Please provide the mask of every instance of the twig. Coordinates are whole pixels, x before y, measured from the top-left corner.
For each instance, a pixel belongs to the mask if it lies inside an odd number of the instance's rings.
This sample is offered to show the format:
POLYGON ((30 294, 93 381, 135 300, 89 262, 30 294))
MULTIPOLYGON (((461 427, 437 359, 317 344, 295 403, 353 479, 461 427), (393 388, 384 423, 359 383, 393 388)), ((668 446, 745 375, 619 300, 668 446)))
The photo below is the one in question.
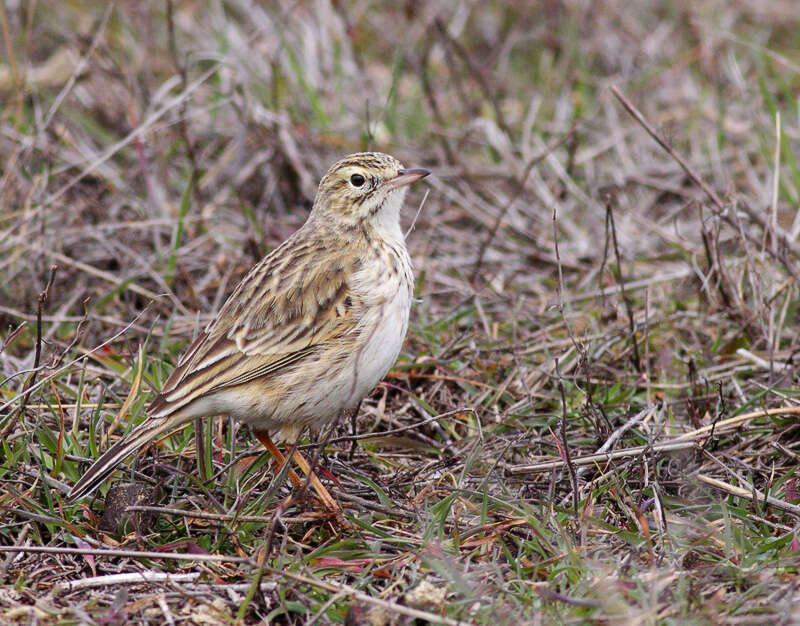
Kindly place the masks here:
POLYGON ((349 461, 353 460, 357 447, 357 419, 361 404, 361 400, 354 410, 350 411, 350 430, 352 439, 348 456, 349 461))
POLYGON ((700 176, 696 174, 691 166, 683 159, 681 155, 668 144, 649 123, 633 104, 616 88, 618 87, 612 85, 611 90, 627 111, 650 135, 680 166, 684 171, 704 192, 720 211, 724 211, 725 209, 723 202, 716 193, 700 176))
POLYGON ((58 583, 54 588, 54 593, 66 593, 82 589, 130 584, 154 583, 163 582, 192 582, 201 576, 203 572, 179 573, 171 573, 143 571, 137 572, 97 576, 58 583))
POLYGON ((50 273, 48 281, 44 289, 38 296, 37 311, 36 342, 33 368, 32 373, 25 385, 23 391, 23 397, 19 407, 19 413, 24 412, 26 406, 39 372, 42 340, 42 314, 45 304, 49 298, 50 292, 55 276, 57 269, 56 265, 50 266, 50 273))
MULTIPOLYGON (((201 576, 203 572, 177 573, 145 571, 98 576, 59 583, 54 588, 54 593, 66 593, 88 588, 112 586, 123 584, 139 584, 165 582, 171 583, 188 582, 194 582, 201 576)), ((198 582, 195 587, 206 586, 241 591, 249 589, 253 583, 220 584, 217 582, 198 582)), ((277 585, 274 581, 261 582, 260 588, 262 592, 274 591, 277 585)))
MULTIPOLYGON (((800 406, 787 406, 743 414, 710 424, 675 437, 668 441, 652 444, 653 452, 661 452, 687 449, 697 446, 697 441, 709 435, 712 431, 718 434, 726 433, 733 430, 742 423, 751 419, 776 415, 800 415, 800 406)), ((647 452, 652 446, 643 445, 605 453, 597 453, 576 458, 571 461, 577 466, 604 462, 620 458, 633 457, 647 452)), ((523 474, 549 471, 564 467, 564 461, 559 459, 532 464, 507 467, 507 471, 513 474, 523 474)))
POLYGON ((310 626, 316 623, 325 613, 330 607, 342 598, 346 596, 346 591, 340 591, 330 596, 317 611, 314 615, 305 622, 306 625, 310 626))
MULTIPOLYGON (((689 441, 667 442, 659 444, 636 446, 615 451, 581 456, 572 459, 572 465, 577 466, 593 465, 604 462, 608 462, 615 459, 633 457, 643 454, 652 448, 655 452, 674 451, 693 448, 698 446, 697 441, 691 440, 689 441)), ((506 467, 507 471, 513 475, 517 475, 544 472, 563 468, 567 464, 561 459, 532 464, 506 467)))
POLYGON ((368 499, 362 498, 351 493, 334 488, 331 491, 335 494, 338 499, 356 504, 363 509, 372 510, 376 512, 395 517, 401 517, 412 520, 415 516, 411 513, 397 508, 392 508, 377 503, 368 499))
POLYGON ((624 278, 622 272, 621 258, 613 213, 612 204, 610 198, 606 201, 606 221, 607 227, 610 227, 611 236, 617 265, 616 278, 620 287, 621 295, 628 319, 629 329, 633 352, 633 363, 638 373, 642 372, 641 362, 636 335, 636 329, 633 310, 631 302, 626 293, 624 285, 624 278))
POLYGON ((776 141, 774 157, 773 187, 771 200, 770 223, 770 228, 765 230, 765 238, 768 231, 771 236, 771 243, 774 251, 777 252, 778 248, 778 243, 777 230, 778 226, 777 215, 777 210, 780 182, 780 167, 781 145, 781 122, 780 111, 776 111, 775 116, 775 125, 776 141))
POLYGON ((81 556, 85 555, 129 558, 162 559, 185 561, 236 563, 252 563, 254 559, 247 557, 230 556, 214 554, 188 554, 182 553, 127 550, 44 546, 0 546, 0 553, 11 552, 74 555, 81 556))
MULTIPOLYGON (((204 511, 187 510, 175 508, 140 505, 132 505, 127 507, 125 511, 138 512, 148 512, 175 515, 179 515, 187 518, 191 518, 225 522, 232 521, 243 523, 251 522, 260 523, 270 523, 273 519, 273 515, 267 515, 263 516, 255 515, 242 515, 213 513, 204 511)), ((316 521, 317 517, 311 516, 287 517, 281 516, 281 521, 289 523, 306 523, 316 521)))
MULTIPOLYGON (((564 462, 569 471, 572 488, 574 513, 577 519, 579 499, 577 476, 570 454, 567 440, 566 429, 567 414, 565 393, 561 374, 559 368, 559 362, 556 357, 555 364, 558 388, 562 402, 562 417, 560 425, 564 462)), ((561 318, 574 347, 580 356, 581 362, 587 367, 587 360, 584 348, 578 342, 566 317, 564 306, 564 284, 563 271, 558 244, 557 211, 554 207, 552 216, 554 249, 558 273, 558 306, 561 318)))
POLYGON ((613 431, 607 438, 601 447, 597 449, 596 454, 601 454, 606 452, 611 449, 614 445, 622 436, 626 432, 652 415, 653 411, 652 407, 646 408, 637 413, 623 424, 613 431))
POLYGON ((319 442, 303 446, 300 448, 304 450, 311 448, 337 443, 380 438, 416 429, 429 423, 461 413, 470 413, 475 414, 475 409, 467 407, 455 409, 435 416, 430 417, 415 423, 405 426, 380 432, 372 432, 359 435, 351 435, 333 438, 324 443, 319 442))
POLYGON ((417 211, 410 225, 405 234, 405 237, 408 238, 409 234, 413 231, 417 220, 422 210, 429 195, 429 189, 426 189, 423 197, 420 203, 417 211))
POLYGON ((555 369, 558 379, 558 388, 562 403, 562 416, 560 422, 561 445, 563 446, 563 453, 565 464, 568 469, 572 486, 573 500, 573 507, 576 518, 578 515, 579 495, 578 488, 577 475, 571 457, 567 439, 567 407, 564 387, 558 364, 558 359, 556 359, 555 365, 555 369))
POLYGON ((699 480, 716 488, 735 496, 748 499, 754 502, 755 504, 764 503, 780 510, 800 516, 800 506, 786 502, 772 496, 767 495, 750 485, 750 489, 747 489, 729 484, 704 474, 697 474, 699 480))
POLYGON ((637 290, 661 283, 679 280, 690 276, 695 272, 690 268, 686 268, 676 271, 632 281, 622 284, 613 285, 606 287, 572 295, 565 298, 565 303, 572 304, 591 299, 600 297, 604 297, 618 293, 624 290, 637 290))
POLYGON ((87 296, 82 302, 84 314, 80 319, 75 330, 73 337, 68 344, 64 347, 59 355, 54 357, 53 366, 57 366, 61 364, 66 357, 78 343, 82 338, 85 331, 85 327, 88 323, 90 314, 88 304, 91 298, 87 296))
POLYGON ((14 329, 10 331, 8 335, 0 346, 0 354, 2 354, 7 348, 22 332, 26 326, 27 322, 23 320, 14 329))
POLYGON ((558 243, 557 209, 554 207, 552 215, 554 251, 556 259, 556 263, 558 274, 557 291, 559 312, 570 339, 575 349, 580 355, 584 362, 586 362, 586 354, 583 345, 578 343, 571 326, 566 317, 564 296, 565 288, 563 273, 563 267, 561 261, 558 243))
MULTIPOLYGON (((0 584, 4 584, 8 573, 8 569, 13 561, 17 556, 13 553, 9 553, 0 566, 0 584)), ((15 546, 20 546, 24 543, 31 528, 31 524, 26 524, 15 539, 15 546)))
POLYGON ((603 608, 603 602, 590 598, 571 596, 553 591, 549 588, 540 587, 540 583, 534 583, 534 589, 545 602, 559 601, 569 605, 586 608, 603 608))

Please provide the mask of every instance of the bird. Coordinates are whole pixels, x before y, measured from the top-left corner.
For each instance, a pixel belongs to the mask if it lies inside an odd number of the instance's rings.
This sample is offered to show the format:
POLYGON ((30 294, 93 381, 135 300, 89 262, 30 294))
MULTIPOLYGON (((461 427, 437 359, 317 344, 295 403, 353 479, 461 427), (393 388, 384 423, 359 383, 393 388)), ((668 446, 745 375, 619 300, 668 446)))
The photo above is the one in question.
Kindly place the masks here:
MULTIPOLYGON (((333 164, 321 180, 308 218, 297 231, 253 266, 236 287, 210 323, 188 347, 146 410, 146 419, 113 444, 88 469, 67 494, 71 501, 91 494, 122 461, 149 442, 200 417, 226 414, 248 425, 280 467, 287 461, 272 439, 271 432, 291 448, 291 457, 306 476, 325 508, 335 512, 339 507, 295 445, 306 428, 317 429, 354 411, 396 362, 407 332, 414 285, 412 265, 400 224, 400 212, 409 185, 431 174, 426 168, 407 169, 395 157, 379 152, 360 152, 344 157, 333 164)), ((295 489, 304 485, 292 469, 288 473, 295 489)))

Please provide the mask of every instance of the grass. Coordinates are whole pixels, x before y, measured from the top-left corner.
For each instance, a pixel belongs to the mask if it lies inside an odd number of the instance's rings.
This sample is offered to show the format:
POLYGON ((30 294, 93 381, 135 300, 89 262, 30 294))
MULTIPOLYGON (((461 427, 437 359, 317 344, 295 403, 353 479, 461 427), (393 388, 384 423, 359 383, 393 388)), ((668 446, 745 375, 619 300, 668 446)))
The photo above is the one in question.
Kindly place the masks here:
MULTIPOLYGON (((279 9, 234 0, 216 3, 7 5, 3 8, 0 135, 0 550, 0 620, 4 623, 459 623, 790 623, 798 619, 800 548, 798 337, 800 246, 797 101, 800 90, 800 31, 793 4, 646 2, 418 5, 297 3, 279 9), (64 494, 112 439, 145 417, 145 408, 185 348, 252 264, 304 222, 320 176, 337 156, 365 148, 390 151, 409 165, 429 166, 428 196, 408 241, 415 265, 417 298, 407 341, 396 366, 362 406, 354 436, 348 423, 303 440, 355 527, 345 531, 330 524, 309 499, 295 497, 245 427, 218 416, 164 439, 102 486, 96 499, 71 504, 64 494), (121 497, 114 484, 158 486, 121 525, 103 514, 121 497), (642 113, 638 122, 613 94, 613 85, 642 113), (195 459, 196 435, 202 439, 206 480, 195 459), (677 158, 652 139, 645 125, 675 150, 677 158)), ((423 188, 411 191, 405 227, 423 199, 423 188)))

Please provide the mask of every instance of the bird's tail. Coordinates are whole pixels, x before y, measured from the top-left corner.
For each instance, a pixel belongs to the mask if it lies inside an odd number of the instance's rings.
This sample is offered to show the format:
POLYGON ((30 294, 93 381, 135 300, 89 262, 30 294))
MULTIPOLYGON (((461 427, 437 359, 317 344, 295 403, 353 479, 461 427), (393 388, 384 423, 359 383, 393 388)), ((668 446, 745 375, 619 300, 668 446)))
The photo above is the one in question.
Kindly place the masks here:
POLYGON ((149 419, 136 427, 102 454, 71 489, 67 497, 72 500, 80 498, 89 494, 103 482, 108 475, 112 473, 116 466, 141 447, 177 425, 179 421, 172 417, 149 419))

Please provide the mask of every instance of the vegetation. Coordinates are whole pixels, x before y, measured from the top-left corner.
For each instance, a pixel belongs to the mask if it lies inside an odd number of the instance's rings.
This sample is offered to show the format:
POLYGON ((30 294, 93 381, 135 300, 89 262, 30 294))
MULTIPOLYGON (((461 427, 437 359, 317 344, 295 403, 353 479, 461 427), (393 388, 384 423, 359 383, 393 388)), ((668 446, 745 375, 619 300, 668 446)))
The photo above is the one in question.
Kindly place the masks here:
POLYGON ((800 531, 798 350, 800 290, 800 15, 794 1, 462 2, 257 3, 244 1, 5 3, 0 13, 5 56, 0 67, 0 486, 0 620, 5 623, 456 623, 789 623, 800 619, 800 531), (360 409, 355 437, 348 422, 303 441, 356 528, 340 529, 322 515, 311 497, 293 493, 245 427, 218 416, 199 426, 204 460, 198 469, 193 429, 172 434, 115 475, 93 501, 68 502, 64 494, 103 448, 137 421, 193 335, 209 320, 246 269, 304 222, 322 172, 340 155, 364 149, 382 150, 435 173, 411 192, 405 217, 419 295, 400 362, 360 409), (120 482, 137 482, 133 491, 108 490, 120 482))

